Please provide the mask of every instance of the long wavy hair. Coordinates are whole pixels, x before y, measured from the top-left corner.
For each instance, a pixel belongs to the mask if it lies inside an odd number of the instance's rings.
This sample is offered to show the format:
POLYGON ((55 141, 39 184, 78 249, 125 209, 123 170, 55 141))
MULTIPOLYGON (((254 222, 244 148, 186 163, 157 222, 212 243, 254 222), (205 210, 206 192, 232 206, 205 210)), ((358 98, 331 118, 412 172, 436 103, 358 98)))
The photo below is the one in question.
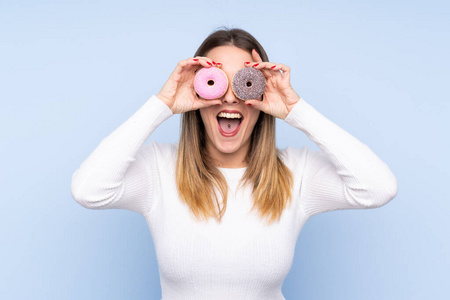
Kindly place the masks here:
MULTIPOLYGON (((189 207, 192 213, 198 218, 207 219, 212 216, 220 223, 226 210, 227 202, 228 185, 220 170, 216 167, 212 158, 208 153, 206 147, 206 134, 199 110, 186 112, 182 115, 181 126, 181 132, 177 156, 176 169, 176 180, 178 192, 181 198, 189 207), (222 198, 222 207, 219 205, 222 198)), ((239 186, 251 185, 252 189, 253 206, 252 211, 256 207, 261 218, 266 218, 269 225, 280 219, 283 211, 287 204, 292 202, 291 188, 293 179, 291 172, 282 161, 278 150, 275 144, 275 117, 261 112, 250 138, 250 146, 246 158, 247 167, 239 186)), ((219 46, 232 45, 247 51, 251 54, 252 49, 256 49, 264 62, 269 61, 266 52, 257 40, 249 33, 241 29, 229 29, 225 28, 212 33, 205 39, 196 52, 194 56, 204 56, 212 49, 219 46)))

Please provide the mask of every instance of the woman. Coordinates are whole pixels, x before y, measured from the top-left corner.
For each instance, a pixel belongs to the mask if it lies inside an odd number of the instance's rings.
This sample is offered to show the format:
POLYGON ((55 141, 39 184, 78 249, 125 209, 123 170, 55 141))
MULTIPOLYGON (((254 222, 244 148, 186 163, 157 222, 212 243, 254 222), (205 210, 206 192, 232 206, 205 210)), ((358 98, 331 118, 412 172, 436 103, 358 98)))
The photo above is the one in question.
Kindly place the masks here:
POLYGON ((136 211, 145 217, 152 234, 159 266, 163 299, 284 299, 281 290, 283 281, 291 266, 298 234, 308 218, 322 212, 341 209, 374 208, 384 205, 397 195, 397 181, 387 165, 382 161, 365 145, 323 116, 296 93, 290 83, 290 69, 286 65, 271 63, 262 47, 250 33, 238 29, 216 31, 206 38, 193 57, 180 61, 159 93, 153 96, 129 119, 102 141, 73 175, 71 190, 76 201, 87 208, 98 209, 120 208, 136 211), (236 98, 230 86, 220 99, 210 100, 200 99, 193 89, 193 82, 197 69, 214 67, 222 68, 231 83, 233 75, 241 68, 255 68, 262 71, 266 79, 266 87, 261 99, 243 101, 236 98), (275 118, 281 119, 305 133, 322 151, 313 151, 306 148, 277 150, 275 146, 275 118), (183 113, 181 135, 179 144, 144 143, 159 124, 173 115, 183 113), (240 121, 230 120, 232 112, 240 121), (223 128, 227 121, 232 132, 223 128))

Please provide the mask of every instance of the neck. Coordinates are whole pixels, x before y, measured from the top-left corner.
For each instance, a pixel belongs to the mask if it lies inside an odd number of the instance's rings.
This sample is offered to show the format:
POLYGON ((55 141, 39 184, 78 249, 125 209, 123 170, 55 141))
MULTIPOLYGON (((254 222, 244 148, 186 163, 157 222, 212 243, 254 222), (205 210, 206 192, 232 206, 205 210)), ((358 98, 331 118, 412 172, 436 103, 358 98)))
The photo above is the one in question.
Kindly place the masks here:
POLYGON ((208 147, 207 145, 207 150, 209 154, 213 159, 216 167, 225 168, 242 168, 247 166, 246 158, 248 147, 243 147, 237 151, 233 153, 223 153, 219 151, 213 147, 208 147))

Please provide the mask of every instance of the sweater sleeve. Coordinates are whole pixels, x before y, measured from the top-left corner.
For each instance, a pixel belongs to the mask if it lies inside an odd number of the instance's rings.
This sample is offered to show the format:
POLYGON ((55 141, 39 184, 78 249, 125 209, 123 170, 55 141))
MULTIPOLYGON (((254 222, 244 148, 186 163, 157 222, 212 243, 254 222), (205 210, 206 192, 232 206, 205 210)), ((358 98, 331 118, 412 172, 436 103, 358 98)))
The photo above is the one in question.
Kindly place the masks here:
POLYGON ((397 179, 386 164, 366 145, 329 120, 301 98, 299 102, 295 105, 285 120, 289 124, 305 133, 311 141, 317 144, 321 151, 313 151, 306 148, 306 156, 303 166, 300 189, 300 200, 305 212, 309 217, 324 212, 342 209, 375 208, 385 205, 397 195, 398 189, 397 179))
POLYGON ((152 209, 152 192, 156 183, 159 179, 154 156, 148 154, 153 148, 142 146, 155 129, 165 120, 172 116, 172 111, 154 95, 145 102, 142 107, 108 136, 102 140, 96 148, 73 174, 71 184, 71 192, 74 199, 82 206, 92 209, 107 209, 116 208, 132 210, 143 215, 152 209))

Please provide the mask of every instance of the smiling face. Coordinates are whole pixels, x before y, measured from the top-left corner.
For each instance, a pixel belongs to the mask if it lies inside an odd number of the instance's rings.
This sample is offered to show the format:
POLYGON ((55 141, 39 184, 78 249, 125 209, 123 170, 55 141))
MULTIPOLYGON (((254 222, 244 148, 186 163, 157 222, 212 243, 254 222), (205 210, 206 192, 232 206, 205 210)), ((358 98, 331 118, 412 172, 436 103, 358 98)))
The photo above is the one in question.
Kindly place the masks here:
MULTIPOLYGON (((206 132, 206 147, 208 152, 215 161, 218 167, 233 168, 246 167, 245 158, 250 145, 250 137, 260 114, 260 110, 246 104, 235 96, 230 84, 225 94, 220 98, 223 104, 200 109, 200 113, 206 132)), ((216 62, 222 63, 222 69, 228 77, 228 82, 231 83, 234 74, 239 70, 245 67, 245 62, 253 62, 251 54, 240 48, 233 46, 220 46, 210 50, 205 56, 216 62)))

